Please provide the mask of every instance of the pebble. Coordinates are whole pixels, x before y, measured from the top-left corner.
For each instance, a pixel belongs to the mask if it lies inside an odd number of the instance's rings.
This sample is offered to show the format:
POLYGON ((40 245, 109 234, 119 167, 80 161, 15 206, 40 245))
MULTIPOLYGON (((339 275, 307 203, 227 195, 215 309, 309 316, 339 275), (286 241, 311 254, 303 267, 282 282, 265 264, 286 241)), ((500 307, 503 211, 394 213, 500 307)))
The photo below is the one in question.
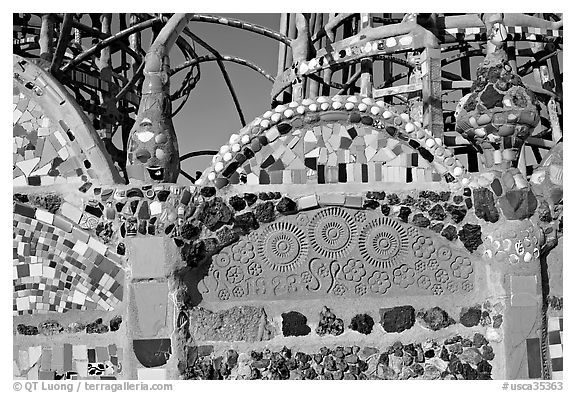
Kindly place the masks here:
POLYGON ((502 340, 502 336, 499 330, 492 327, 487 327, 485 336, 488 341, 493 342, 501 342, 502 340))

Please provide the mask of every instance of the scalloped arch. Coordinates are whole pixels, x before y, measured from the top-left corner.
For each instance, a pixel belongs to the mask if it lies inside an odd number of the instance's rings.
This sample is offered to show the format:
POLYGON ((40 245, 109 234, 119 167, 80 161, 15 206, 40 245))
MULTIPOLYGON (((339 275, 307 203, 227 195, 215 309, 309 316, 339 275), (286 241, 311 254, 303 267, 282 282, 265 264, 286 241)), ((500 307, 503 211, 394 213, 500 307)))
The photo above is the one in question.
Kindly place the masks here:
POLYGON ((376 101, 370 98, 355 96, 335 96, 295 101, 285 105, 280 105, 258 117, 236 134, 232 134, 228 144, 222 146, 218 154, 213 157, 213 162, 204 172, 198 184, 211 184, 220 189, 230 184, 231 177, 241 168, 243 164, 270 143, 304 125, 311 126, 320 121, 329 122, 346 122, 376 129, 387 137, 406 143, 419 152, 438 173, 442 174, 448 183, 455 182, 461 184, 466 174, 466 169, 457 159, 451 149, 447 147, 439 140, 432 137, 418 122, 412 121, 407 113, 398 113, 390 106, 382 101, 376 101))

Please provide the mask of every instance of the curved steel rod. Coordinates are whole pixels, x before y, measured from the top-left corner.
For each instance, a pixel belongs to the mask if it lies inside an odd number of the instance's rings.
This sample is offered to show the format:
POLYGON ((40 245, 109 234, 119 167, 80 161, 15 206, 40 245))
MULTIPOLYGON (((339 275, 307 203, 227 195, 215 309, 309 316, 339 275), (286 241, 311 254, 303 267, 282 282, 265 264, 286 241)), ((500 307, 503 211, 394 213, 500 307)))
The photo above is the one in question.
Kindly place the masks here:
POLYGON ((352 75, 346 83, 336 94, 337 95, 343 94, 346 90, 350 88, 358 79, 361 75, 361 69, 359 69, 356 73, 352 75))
MULTIPOLYGON (((111 34, 106 34, 92 27, 83 24, 73 19, 71 26, 83 32, 88 34, 89 36, 104 39, 111 37, 111 34)), ((142 54, 138 53, 123 42, 122 41, 118 41, 113 44, 118 45, 121 49, 125 50, 127 54, 137 61, 138 63, 142 61, 142 54)), ((56 18, 62 19, 61 15, 56 15, 56 18)))
POLYGON ((483 50, 481 49, 477 49, 473 50, 470 50, 466 52, 459 53, 448 58, 442 59, 441 61, 441 65, 444 66, 459 60, 465 58, 476 56, 484 56, 485 54, 483 50))
POLYGON ((190 21, 194 21, 212 23, 224 25, 248 31, 268 37, 281 42, 290 47, 292 40, 286 36, 278 32, 265 27, 233 18, 223 17, 219 17, 211 15, 199 14, 193 14, 190 21))
POLYGON ((311 37, 311 41, 314 43, 323 37, 327 35, 333 40, 333 36, 332 31, 343 23, 351 17, 358 15, 358 13, 342 13, 337 15, 333 18, 328 21, 320 30, 311 37))
POLYGON ((220 58, 210 55, 205 55, 185 62, 175 68, 171 69, 169 73, 171 76, 186 68, 194 66, 199 63, 222 60, 239 64, 246 66, 254 70, 259 73, 272 82, 276 79, 270 75, 264 70, 257 65, 247 60, 238 57, 225 55, 221 55, 220 58))
POLYGON ((180 162, 181 162, 187 159, 200 156, 209 155, 215 155, 219 152, 215 150, 200 150, 198 151, 190 152, 183 155, 179 157, 180 162))
POLYGON ((528 74, 533 68, 534 67, 546 62, 549 59, 553 57, 558 54, 558 50, 548 53, 541 57, 527 62, 518 68, 518 75, 520 76, 524 76, 528 74))
POLYGON ((114 101, 116 102, 120 100, 121 100, 128 91, 136 82, 136 81, 142 77, 145 63, 143 62, 142 62, 137 70, 134 74, 129 82, 125 84, 118 94, 114 97, 114 101))
POLYGON ((162 21, 160 18, 155 18, 137 24, 132 26, 109 37, 99 42, 92 47, 81 53, 63 67, 62 66, 61 71, 65 72, 78 64, 88 57, 92 55, 99 50, 106 47, 119 40, 134 33, 145 29, 149 27, 162 21))
POLYGON ((72 24, 73 16, 69 13, 64 14, 57 45, 54 56, 53 56, 50 68, 50 73, 55 73, 60 66, 65 56, 66 49, 70 38, 70 33, 72 28, 72 24))
POLYGON ((179 173, 182 175, 194 184, 196 180, 190 175, 186 172, 183 170, 181 168, 179 173))
POLYGON ((186 27, 183 32, 214 55, 217 59, 217 62, 227 86, 234 102, 237 111, 239 116, 242 127, 246 126, 246 123, 238 98, 234 89, 231 81, 220 55, 216 50, 193 33, 186 27))

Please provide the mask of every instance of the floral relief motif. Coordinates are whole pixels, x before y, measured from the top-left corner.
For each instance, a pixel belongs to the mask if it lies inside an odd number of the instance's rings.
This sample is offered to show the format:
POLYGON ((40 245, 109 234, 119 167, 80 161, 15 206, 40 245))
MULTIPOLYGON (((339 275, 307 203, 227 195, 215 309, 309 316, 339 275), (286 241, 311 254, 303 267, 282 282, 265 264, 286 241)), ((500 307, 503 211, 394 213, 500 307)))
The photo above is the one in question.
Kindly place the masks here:
POLYGON ((250 242, 242 240, 236 244, 232 247, 233 259, 242 263, 245 264, 252 261, 255 257, 254 245, 250 242))
POLYGON ((444 269, 440 269, 436 271, 435 275, 436 281, 440 283, 444 283, 448 281, 449 277, 447 272, 444 269))
POLYGON ((255 262, 252 262, 247 268, 249 274, 253 276, 258 276, 263 273, 261 272, 263 271, 262 267, 259 263, 255 262))
POLYGON ((334 294, 338 296, 343 296, 347 289, 344 285, 340 283, 336 283, 334 286, 333 291, 334 294))
POLYGON ((426 270, 427 265, 426 261, 422 260, 419 260, 415 262, 415 270, 420 273, 421 273, 426 270))
POLYGON ((240 297, 244 296, 245 292, 243 288, 239 286, 237 286, 233 288, 232 293, 235 297, 240 297))
POLYGON ((435 284, 433 284, 431 288, 433 294, 437 296, 441 295, 443 293, 443 289, 441 285, 437 283, 435 284))
POLYGON ((367 286, 361 283, 355 286, 355 293, 359 296, 364 296, 367 292, 367 286))
POLYGON ((419 287, 426 290, 430 288, 431 284, 432 286, 431 279, 427 276, 420 276, 417 281, 417 283, 418 287, 419 287))
POLYGON ((389 275, 385 272, 375 271, 368 280, 368 283, 372 292, 381 294, 385 294, 391 286, 389 275))
POLYGON ((230 298, 230 294, 228 290, 226 289, 220 289, 220 291, 218 293, 218 298, 221 300, 225 301, 229 299, 230 298))
POLYGON ((240 266, 231 266, 226 273, 226 279, 232 284, 236 284, 240 283, 243 279, 244 275, 240 266))
POLYGON ((351 259, 346 264, 343 269, 344 276, 346 280, 350 281, 359 282, 366 273, 363 262, 357 260, 351 259))
POLYGON ((312 282, 313 281, 313 277, 311 273, 309 271, 305 271, 301 273, 301 282, 304 284, 308 284, 312 282))
POLYGON ((358 211, 354 216, 357 222, 362 222, 366 221, 366 216, 365 212, 361 211, 358 211))
POLYGON ((437 259, 430 259, 427 264, 428 269, 431 270, 435 270, 439 268, 439 264, 437 259))
POLYGON ((415 256, 419 258, 429 259, 435 251, 435 247, 431 238, 423 236, 419 236, 413 244, 413 248, 415 256))
POLYGON ((451 281, 448 281, 447 285, 446 285, 449 292, 454 293, 456 293, 459 289, 458 283, 454 281, 450 280, 451 281))
POLYGON ((293 274, 291 274, 286 277, 286 288, 289 294, 290 293, 297 292, 298 290, 298 281, 299 281, 297 276, 293 274))
POLYGON ((308 224, 309 223, 309 219, 308 215, 304 213, 299 213, 296 218, 296 222, 300 225, 304 226, 308 224))
POLYGON ((326 264, 324 264, 319 267, 318 272, 319 275, 324 278, 330 277, 330 273, 329 266, 326 264))
POLYGON ((396 268, 393 272, 393 282, 403 288, 406 288, 411 285, 415 282, 415 273, 414 269, 404 264, 396 268))
POLYGON ((471 281, 467 280, 462 283, 462 289, 467 292, 471 292, 473 289, 473 283, 471 281))
POLYGON ((462 279, 466 279, 472 274, 473 270, 471 261, 468 257, 457 256, 451 264, 450 266, 453 271, 454 276, 462 279))

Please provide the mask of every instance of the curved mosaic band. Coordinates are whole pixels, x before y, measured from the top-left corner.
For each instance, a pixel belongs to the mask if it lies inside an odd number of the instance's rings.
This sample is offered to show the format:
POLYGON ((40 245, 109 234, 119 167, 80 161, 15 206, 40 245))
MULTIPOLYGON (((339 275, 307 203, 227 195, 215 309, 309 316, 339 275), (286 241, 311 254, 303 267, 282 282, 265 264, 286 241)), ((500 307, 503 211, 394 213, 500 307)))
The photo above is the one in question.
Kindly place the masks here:
POLYGON ((447 182, 457 182, 462 185, 468 184, 465 177, 466 169, 454 156, 453 151, 444 145, 440 139, 432 137, 419 122, 413 122, 407 113, 397 114, 392 107, 380 100, 376 101, 370 98, 361 98, 357 96, 333 96, 292 102, 286 105, 281 105, 257 118, 237 134, 232 134, 228 144, 221 147, 219 153, 213 157, 213 164, 205 171, 198 184, 209 182, 219 189, 229 185, 229 179, 244 162, 255 155, 261 148, 291 131, 295 121, 300 120, 305 122, 322 121, 334 122, 339 121, 369 125, 387 132, 390 136, 406 141, 413 147, 445 177, 447 182))
POLYGON ((103 184, 120 184, 124 183, 106 151, 104 146, 96 131, 92 126, 89 120, 73 98, 61 84, 48 73, 43 70, 37 65, 17 55, 13 55, 13 78, 14 84, 24 91, 41 107, 45 115, 55 121, 56 125, 66 136, 62 136, 61 144, 65 145, 66 138, 77 143, 81 151, 82 161, 88 160, 96 180, 103 184))

